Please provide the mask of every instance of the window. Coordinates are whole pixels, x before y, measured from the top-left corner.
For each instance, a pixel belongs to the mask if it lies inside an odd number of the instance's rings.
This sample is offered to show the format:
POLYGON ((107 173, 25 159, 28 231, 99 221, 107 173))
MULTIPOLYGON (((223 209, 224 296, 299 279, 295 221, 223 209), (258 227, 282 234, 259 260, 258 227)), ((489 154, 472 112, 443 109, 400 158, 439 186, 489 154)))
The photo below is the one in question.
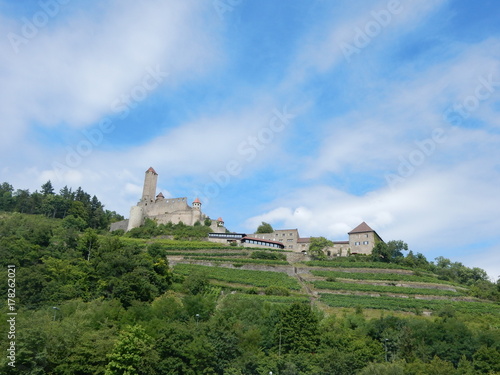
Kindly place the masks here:
POLYGON ((369 243, 369 241, 363 241, 363 245, 368 245, 369 243))
POLYGON ((287 239, 287 242, 293 242, 293 239, 287 239))
POLYGON ((360 242, 355 242, 355 246, 361 245, 360 244, 360 242))

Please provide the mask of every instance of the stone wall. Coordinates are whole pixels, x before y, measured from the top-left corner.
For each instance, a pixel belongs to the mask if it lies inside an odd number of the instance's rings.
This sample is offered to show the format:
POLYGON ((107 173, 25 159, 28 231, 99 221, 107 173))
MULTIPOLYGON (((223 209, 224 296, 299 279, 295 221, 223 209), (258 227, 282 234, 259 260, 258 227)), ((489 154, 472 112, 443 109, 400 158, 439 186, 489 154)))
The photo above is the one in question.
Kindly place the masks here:
POLYGON ((128 227, 129 220, 127 219, 125 220, 124 220, 117 222, 111 224, 110 231, 121 230, 127 231, 128 227))

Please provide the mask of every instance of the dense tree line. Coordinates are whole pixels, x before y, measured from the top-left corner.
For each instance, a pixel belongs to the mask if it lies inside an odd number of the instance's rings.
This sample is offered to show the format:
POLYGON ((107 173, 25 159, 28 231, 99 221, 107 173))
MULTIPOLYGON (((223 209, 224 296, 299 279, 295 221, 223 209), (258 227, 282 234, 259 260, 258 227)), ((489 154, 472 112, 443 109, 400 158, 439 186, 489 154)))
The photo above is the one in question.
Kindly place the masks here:
MULTIPOLYGON (((284 375, 429 374, 464 375, 500 373, 500 318, 496 316, 461 316, 452 309, 445 309, 431 317, 389 315, 368 319, 361 308, 327 315, 308 303, 270 303, 258 298, 242 298, 210 282, 204 274, 177 275, 172 272, 161 246, 152 243, 143 249, 115 234, 99 235, 93 228, 83 228, 72 215, 58 221, 38 214, 2 213, 0 223, 0 249, 1 279, 6 280, 6 265, 16 265, 17 314, 16 368, 9 367, 5 356, 0 357, 0 374, 106 374, 189 374, 246 375, 274 373, 284 375)), ((0 332, 7 332, 7 321, 0 320, 0 332)), ((0 294, 6 296, 6 283, 0 283, 0 294)))
POLYGON ((41 186, 41 190, 32 193, 27 189, 20 189, 14 190, 13 186, 6 182, 0 184, 0 211, 25 213, 30 214, 40 214, 52 218, 65 218, 68 216, 72 216, 83 221, 82 225, 96 229, 104 229, 108 228, 111 222, 122 220, 124 218, 113 211, 105 210, 103 205, 94 194, 94 197, 84 191, 79 186, 76 192, 66 186, 61 189, 59 194, 55 193, 54 189, 50 180, 41 186))

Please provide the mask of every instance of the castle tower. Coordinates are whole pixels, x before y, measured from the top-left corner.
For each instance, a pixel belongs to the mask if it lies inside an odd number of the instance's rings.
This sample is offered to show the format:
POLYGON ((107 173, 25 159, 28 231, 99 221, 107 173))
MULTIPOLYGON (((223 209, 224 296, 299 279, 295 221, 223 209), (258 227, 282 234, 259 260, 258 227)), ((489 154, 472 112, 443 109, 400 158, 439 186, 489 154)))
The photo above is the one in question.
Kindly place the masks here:
POLYGON ((145 172, 145 178, 142 196, 141 201, 147 203, 152 202, 155 200, 156 192, 157 181, 158 175, 155 170, 151 167, 145 172))
POLYGON ((193 201, 192 205, 193 209, 201 210, 201 200, 200 202, 199 198, 197 198, 193 201))

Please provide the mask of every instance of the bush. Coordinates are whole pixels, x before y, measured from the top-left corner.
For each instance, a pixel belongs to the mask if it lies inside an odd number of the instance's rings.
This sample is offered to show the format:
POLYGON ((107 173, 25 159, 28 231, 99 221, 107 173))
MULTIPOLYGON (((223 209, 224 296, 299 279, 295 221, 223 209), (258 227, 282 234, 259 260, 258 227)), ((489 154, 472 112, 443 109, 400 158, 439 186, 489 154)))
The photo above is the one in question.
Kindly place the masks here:
POLYGON ((286 256, 287 255, 274 252, 259 251, 255 251, 249 256, 253 259, 257 259, 276 260, 286 260, 286 256))
POLYGON ((290 294, 288 289, 284 287, 276 286, 270 286, 265 289, 265 293, 266 295, 285 296, 289 296, 290 294))

